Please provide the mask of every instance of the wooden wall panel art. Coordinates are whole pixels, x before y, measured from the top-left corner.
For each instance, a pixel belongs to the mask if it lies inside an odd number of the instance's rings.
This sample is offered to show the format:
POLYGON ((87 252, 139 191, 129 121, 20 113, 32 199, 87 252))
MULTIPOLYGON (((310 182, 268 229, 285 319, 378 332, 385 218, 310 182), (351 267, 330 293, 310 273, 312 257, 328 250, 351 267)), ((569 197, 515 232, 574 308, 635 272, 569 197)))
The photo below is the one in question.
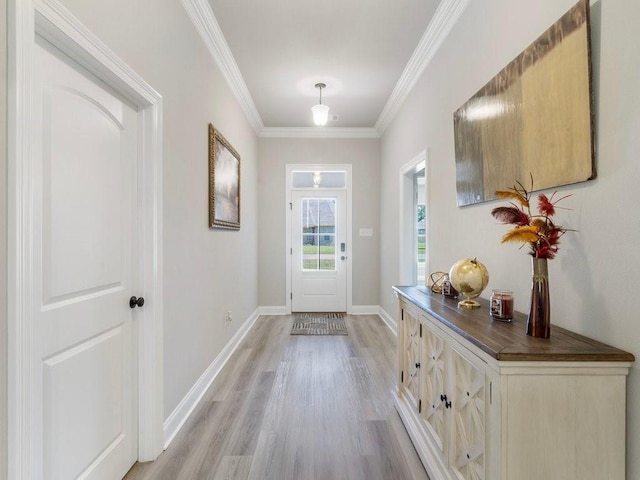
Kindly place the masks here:
POLYGON ((495 199, 495 190, 504 190, 518 181, 529 188, 533 176, 535 191, 590 180, 596 176, 595 164, 592 105, 589 11, 589 0, 581 0, 454 113, 457 201, 458 207, 495 199))

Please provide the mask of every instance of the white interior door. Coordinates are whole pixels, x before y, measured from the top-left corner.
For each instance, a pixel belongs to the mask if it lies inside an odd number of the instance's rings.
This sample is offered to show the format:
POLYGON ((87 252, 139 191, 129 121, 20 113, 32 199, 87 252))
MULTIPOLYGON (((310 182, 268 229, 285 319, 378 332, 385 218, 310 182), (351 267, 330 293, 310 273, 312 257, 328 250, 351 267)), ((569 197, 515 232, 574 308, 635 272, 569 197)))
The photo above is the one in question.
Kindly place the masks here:
POLYGON ((32 385, 33 451, 40 464, 34 467, 37 479, 121 479, 137 458, 137 380, 134 367, 137 358, 132 323, 136 310, 130 308, 129 298, 136 293, 138 259, 136 250, 137 192, 137 113, 102 83, 40 37, 35 44, 33 90, 34 114, 33 137, 34 172, 33 279, 33 336, 32 385))
POLYGON ((292 294, 291 303, 293 312, 346 312, 347 275, 346 220, 346 191, 342 190, 292 191, 291 224, 291 253, 292 257, 291 264, 292 294))

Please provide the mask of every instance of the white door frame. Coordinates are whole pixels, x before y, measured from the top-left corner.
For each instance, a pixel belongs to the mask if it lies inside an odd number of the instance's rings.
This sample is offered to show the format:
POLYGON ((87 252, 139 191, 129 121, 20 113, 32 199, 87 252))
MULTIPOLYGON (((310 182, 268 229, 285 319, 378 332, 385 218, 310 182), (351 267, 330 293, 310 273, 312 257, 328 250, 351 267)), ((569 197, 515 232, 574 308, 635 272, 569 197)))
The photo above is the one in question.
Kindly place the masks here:
MULTIPOLYGON (((429 252, 430 236, 428 221, 429 192, 428 183, 428 170, 427 151, 424 150, 400 168, 399 177, 399 191, 400 195, 399 204, 399 263, 399 276, 398 280, 400 285, 411 285, 413 282, 413 274, 415 267, 413 260, 413 253, 410 257, 408 253, 413 251, 415 234, 414 213, 410 216, 406 213, 413 208, 414 202, 413 194, 414 192, 414 174, 419 166, 424 163, 426 183, 427 224, 426 231, 426 251, 429 252)), ((428 252, 425 261, 425 272, 428 279, 429 271, 429 256, 428 252)))
POLYGON ((31 389, 32 379, 31 374, 33 322, 31 283, 33 279, 33 266, 30 254, 33 242, 32 174, 30 136, 33 115, 31 102, 33 50, 35 33, 42 36, 103 81, 138 108, 139 146, 138 188, 142 215, 139 225, 138 268, 141 275, 139 289, 147 301, 134 324, 134 331, 138 339, 138 460, 154 460, 163 450, 163 391, 162 246, 162 98, 56 0, 8 0, 9 49, 8 104, 8 376, 8 478, 15 480, 31 480, 41 461, 33 457, 30 446, 38 432, 34 432, 31 389))
MULTIPOLYGON (((291 257, 291 212, 292 192, 293 188, 292 183, 292 173, 306 171, 313 172, 346 171, 346 195, 347 199, 346 212, 347 225, 346 226, 346 240, 347 244, 346 253, 347 260, 346 273, 346 303, 347 313, 352 313, 353 308, 352 301, 352 165, 348 164, 286 164, 286 198, 285 202, 286 220, 286 240, 285 245, 286 249, 285 253, 286 261, 286 314, 292 314, 292 309, 291 294, 292 290, 291 257)), ((318 191, 310 188, 309 192, 318 191)))

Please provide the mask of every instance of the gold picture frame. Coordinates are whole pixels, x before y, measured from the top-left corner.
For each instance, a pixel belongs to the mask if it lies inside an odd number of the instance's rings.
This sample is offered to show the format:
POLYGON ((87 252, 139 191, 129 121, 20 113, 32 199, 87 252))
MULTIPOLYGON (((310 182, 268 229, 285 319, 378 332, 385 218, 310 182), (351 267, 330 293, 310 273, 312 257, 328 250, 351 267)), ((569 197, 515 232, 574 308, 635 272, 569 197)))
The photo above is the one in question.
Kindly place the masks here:
POLYGON ((519 182, 529 188, 533 177, 533 190, 541 190, 590 180, 596 177, 593 121, 589 5, 589 0, 581 0, 565 14, 454 113, 457 204, 463 206, 488 201, 496 198, 494 191, 507 188, 519 182))
POLYGON ((209 139, 209 227, 240 230, 240 157, 237 152, 217 129, 210 123, 208 127, 209 139))

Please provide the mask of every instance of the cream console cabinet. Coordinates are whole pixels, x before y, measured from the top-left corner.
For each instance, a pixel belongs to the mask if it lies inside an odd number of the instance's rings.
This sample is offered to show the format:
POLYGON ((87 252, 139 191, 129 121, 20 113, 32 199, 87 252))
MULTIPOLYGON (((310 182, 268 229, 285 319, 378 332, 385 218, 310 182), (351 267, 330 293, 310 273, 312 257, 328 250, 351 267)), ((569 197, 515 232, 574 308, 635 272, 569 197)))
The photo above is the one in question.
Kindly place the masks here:
POLYGON ((524 334, 525 317, 518 313, 512 323, 492 321, 485 301, 480 309, 458 310, 457 301, 434 294, 424 287, 393 287, 399 299, 398 332, 398 382, 396 392, 396 407, 431 479, 541 480, 625 479, 625 412, 626 376, 634 359, 633 355, 553 325, 550 339, 535 339, 524 334))

